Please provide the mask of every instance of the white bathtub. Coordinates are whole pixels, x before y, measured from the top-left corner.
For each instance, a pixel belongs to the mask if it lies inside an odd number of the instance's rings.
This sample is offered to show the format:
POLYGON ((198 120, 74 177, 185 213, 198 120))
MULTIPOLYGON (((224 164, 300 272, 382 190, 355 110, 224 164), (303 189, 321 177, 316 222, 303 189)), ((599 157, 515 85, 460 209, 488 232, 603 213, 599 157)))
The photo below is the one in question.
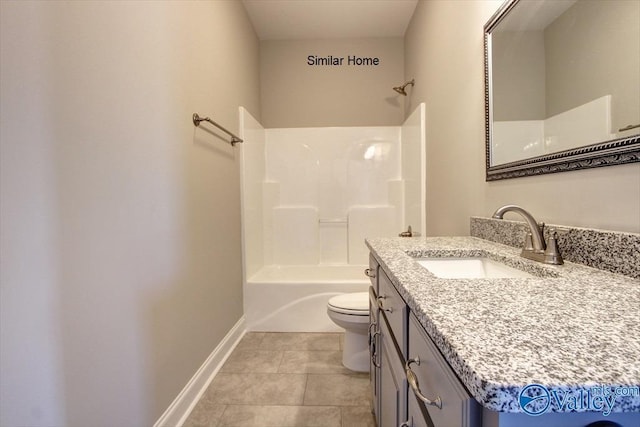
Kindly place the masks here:
POLYGON ((327 301, 333 296, 345 293, 367 291, 370 283, 363 270, 368 266, 342 265, 319 265, 297 266, 265 266, 248 280, 244 289, 244 308, 248 331, 307 332, 329 332, 342 330, 329 319, 326 310, 327 301))

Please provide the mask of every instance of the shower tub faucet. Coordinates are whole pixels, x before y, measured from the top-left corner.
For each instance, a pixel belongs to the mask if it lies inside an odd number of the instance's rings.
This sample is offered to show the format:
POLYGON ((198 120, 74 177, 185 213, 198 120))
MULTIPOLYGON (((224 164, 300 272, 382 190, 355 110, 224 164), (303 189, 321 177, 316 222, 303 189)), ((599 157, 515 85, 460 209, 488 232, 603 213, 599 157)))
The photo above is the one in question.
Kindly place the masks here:
POLYGON ((410 224, 407 231, 400 232, 398 236, 401 237, 413 237, 413 234, 412 229, 410 224))
POLYGON ((557 242, 557 233, 552 228, 550 231, 550 236, 547 242, 545 242, 544 235, 544 223, 538 224, 531 214, 518 205, 505 205, 495 211, 492 218, 497 219, 503 219, 504 214, 508 212, 514 212, 520 214, 525 220, 529 228, 521 254, 522 257, 544 263, 556 265, 563 265, 563 260, 557 242))

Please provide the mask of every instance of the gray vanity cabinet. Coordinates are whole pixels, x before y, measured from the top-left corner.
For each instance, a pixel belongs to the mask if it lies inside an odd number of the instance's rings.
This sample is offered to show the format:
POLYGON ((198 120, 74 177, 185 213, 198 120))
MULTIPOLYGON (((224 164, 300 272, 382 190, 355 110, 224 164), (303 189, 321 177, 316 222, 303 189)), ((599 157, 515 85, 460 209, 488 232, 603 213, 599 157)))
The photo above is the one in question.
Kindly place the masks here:
POLYGON ((407 419, 406 414, 407 384, 404 369, 403 358, 399 355, 397 346, 390 330, 388 323, 383 314, 380 317, 380 336, 381 340, 380 357, 380 390, 379 394, 380 400, 377 419, 380 427, 393 426, 399 426, 407 419))
POLYGON ((606 417, 599 413, 590 412, 574 413, 548 413, 535 417, 522 413, 506 413, 492 411, 482 407, 470 394, 446 361, 432 340, 391 282, 385 272, 371 256, 367 275, 371 278, 370 299, 370 340, 372 403, 377 427, 538 427, 542 425, 549 427, 624 427, 639 426, 639 413, 613 413, 606 417))
POLYGON ((375 258, 370 257, 369 268, 366 274, 371 278, 370 299, 370 321, 369 336, 371 363, 370 377, 371 381, 373 411, 378 427, 467 426, 479 426, 481 421, 481 411, 479 405, 466 391, 415 317, 409 314, 409 308, 375 258), (410 367, 417 381, 416 385, 424 396, 442 399, 442 407, 430 406, 419 400, 407 380, 406 360, 410 360, 410 367))
MULTIPOLYGON (((416 377, 415 391, 411 388, 408 393, 413 396, 410 402, 410 411, 409 416, 414 420, 419 420, 424 417, 422 411, 426 410, 434 426, 458 426, 463 427, 480 426, 482 416, 481 407, 474 398, 470 395, 446 362, 435 345, 419 323, 413 313, 409 317, 409 348, 408 355, 409 367, 416 377), (417 394, 420 394, 430 402, 424 403, 418 401, 417 394)), ((414 422, 413 426, 427 425, 414 422)))
POLYGON ((400 295, 383 269, 382 270, 372 256, 367 274, 371 278, 369 343, 371 360, 370 371, 373 411, 378 427, 467 426, 479 426, 481 421, 481 411, 479 405, 467 392, 445 361, 414 315, 410 315, 408 306, 400 295), (407 368, 407 360, 417 381, 416 385, 424 396, 443 399, 441 407, 427 405, 418 399, 407 379, 408 372, 407 368))
POLYGON ((379 395, 380 387, 380 333, 379 322, 380 318, 377 300, 378 284, 378 276, 379 266, 374 257, 370 254, 369 259, 369 267, 364 273, 369 277, 371 284, 369 291, 369 339, 370 373, 371 402, 372 410, 376 420, 379 420, 379 406, 380 399, 379 395))
POLYGON ((367 274, 372 280, 372 286, 369 291, 370 301, 370 319, 369 336, 371 363, 370 379, 371 383, 373 411, 378 427, 393 427, 400 426, 407 418, 407 384, 404 369, 405 358, 407 349, 408 308, 404 301, 393 286, 387 275, 370 258, 370 267, 367 274), (372 278, 375 269, 375 278, 372 278))
POLYGON ((380 335, 379 322, 380 318, 377 306, 377 295, 373 285, 369 289, 369 340, 370 372, 370 377, 371 399, 372 411, 377 421, 379 418, 379 413, 380 369, 380 335))

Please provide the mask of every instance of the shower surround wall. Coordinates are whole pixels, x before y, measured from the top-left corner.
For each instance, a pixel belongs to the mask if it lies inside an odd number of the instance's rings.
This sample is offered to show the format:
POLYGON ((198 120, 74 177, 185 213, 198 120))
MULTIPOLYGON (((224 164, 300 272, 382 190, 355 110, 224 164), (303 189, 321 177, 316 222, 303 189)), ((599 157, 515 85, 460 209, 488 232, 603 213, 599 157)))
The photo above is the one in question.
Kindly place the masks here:
POLYGON ((277 331, 320 331, 339 330, 326 315, 326 303, 329 298, 340 293, 366 291, 369 282, 362 272, 368 263, 368 252, 364 242, 365 237, 395 237, 410 224, 413 230, 420 232, 424 226, 424 160, 424 107, 423 103, 403 126, 377 127, 345 127, 266 129, 241 108, 241 134, 245 142, 241 147, 244 274, 245 279, 244 298, 245 314, 248 330, 277 331))
POLYGON ((266 130, 266 178, 264 184, 264 213, 265 264, 289 265, 346 264, 366 265, 368 255, 363 241, 366 236, 392 236, 402 230, 402 184, 400 178, 400 127, 347 127, 343 128, 314 128, 270 129, 266 130))

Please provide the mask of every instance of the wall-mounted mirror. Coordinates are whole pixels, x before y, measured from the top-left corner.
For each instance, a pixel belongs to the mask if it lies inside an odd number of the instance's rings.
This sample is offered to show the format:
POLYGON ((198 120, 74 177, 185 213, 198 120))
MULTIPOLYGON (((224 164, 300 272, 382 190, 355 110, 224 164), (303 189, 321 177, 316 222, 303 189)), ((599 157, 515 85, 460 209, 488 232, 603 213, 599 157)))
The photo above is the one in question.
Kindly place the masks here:
POLYGON ((485 26, 486 142, 487 181, 635 162, 640 161, 640 1, 634 0, 507 0, 485 26))

